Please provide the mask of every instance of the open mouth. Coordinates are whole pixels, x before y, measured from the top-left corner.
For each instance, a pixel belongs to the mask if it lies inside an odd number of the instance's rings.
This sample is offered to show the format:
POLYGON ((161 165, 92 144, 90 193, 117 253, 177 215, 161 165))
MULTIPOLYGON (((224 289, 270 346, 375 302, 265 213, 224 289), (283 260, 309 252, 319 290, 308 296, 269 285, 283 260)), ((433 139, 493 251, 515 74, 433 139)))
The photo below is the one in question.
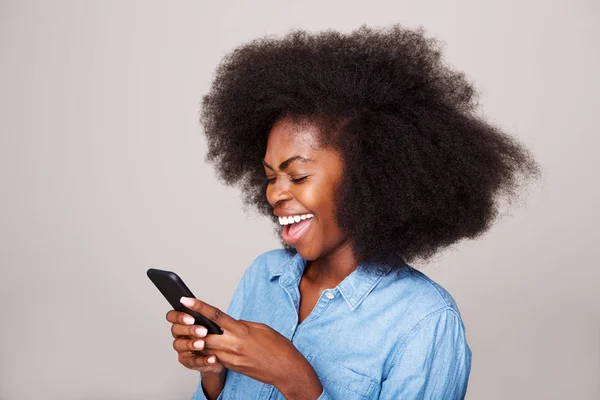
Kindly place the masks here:
POLYGON ((313 221, 313 217, 312 216, 305 219, 301 219, 299 222, 295 222, 284 225, 282 232, 282 237, 285 242, 290 245, 296 245, 307 232, 309 228, 313 221))

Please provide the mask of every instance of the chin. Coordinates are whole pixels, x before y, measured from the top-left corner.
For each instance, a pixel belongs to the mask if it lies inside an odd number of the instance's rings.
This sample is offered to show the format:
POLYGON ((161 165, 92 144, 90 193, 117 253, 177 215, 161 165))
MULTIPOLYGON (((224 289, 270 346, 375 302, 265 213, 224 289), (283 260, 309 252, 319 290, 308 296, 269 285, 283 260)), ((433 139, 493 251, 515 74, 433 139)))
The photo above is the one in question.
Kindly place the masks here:
POLYGON ((318 250, 309 248, 309 246, 304 246, 300 245, 296 247, 296 252, 304 259, 308 261, 313 261, 317 259, 321 256, 321 254, 318 250))

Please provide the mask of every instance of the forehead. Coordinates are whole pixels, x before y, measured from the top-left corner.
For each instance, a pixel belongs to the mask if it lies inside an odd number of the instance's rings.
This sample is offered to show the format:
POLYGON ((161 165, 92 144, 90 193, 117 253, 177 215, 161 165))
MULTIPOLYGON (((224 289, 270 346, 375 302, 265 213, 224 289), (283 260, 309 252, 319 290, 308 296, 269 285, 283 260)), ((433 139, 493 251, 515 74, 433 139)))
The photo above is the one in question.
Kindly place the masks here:
POLYGON ((275 123, 272 128, 269 135, 265 157, 265 160, 291 157, 297 155, 302 155, 307 156, 315 153, 320 149, 319 140, 319 131, 315 126, 305 122, 298 122, 294 121, 289 118, 283 118, 275 123))
POLYGON ((322 182, 329 182, 333 185, 341 174, 343 169, 343 160, 340 154, 336 151, 326 146, 323 146, 320 141, 320 133, 317 127, 308 123, 294 122, 289 119, 282 119, 275 124, 270 132, 264 162, 277 169, 279 164, 295 156, 301 156, 313 160, 309 164, 301 163, 292 165, 310 166, 310 168, 319 172, 326 179, 322 182))

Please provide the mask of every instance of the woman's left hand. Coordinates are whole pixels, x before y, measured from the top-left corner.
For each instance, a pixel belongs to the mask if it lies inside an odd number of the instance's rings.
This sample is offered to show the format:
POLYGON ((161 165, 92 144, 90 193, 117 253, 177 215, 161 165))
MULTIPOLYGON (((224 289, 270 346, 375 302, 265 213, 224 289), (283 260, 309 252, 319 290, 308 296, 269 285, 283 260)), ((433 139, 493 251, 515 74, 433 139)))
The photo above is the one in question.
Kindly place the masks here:
POLYGON ((312 368, 308 362, 291 341, 267 325, 243 320, 237 320, 216 308, 195 298, 182 298, 180 302, 190 309, 198 312, 219 325, 223 331, 222 335, 210 334, 200 339, 190 339, 189 348, 193 348, 193 342, 201 340, 203 345, 202 351, 206 354, 214 354, 222 365, 238 373, 246 375, 256 380, 278 387, 304 371, 312 368))

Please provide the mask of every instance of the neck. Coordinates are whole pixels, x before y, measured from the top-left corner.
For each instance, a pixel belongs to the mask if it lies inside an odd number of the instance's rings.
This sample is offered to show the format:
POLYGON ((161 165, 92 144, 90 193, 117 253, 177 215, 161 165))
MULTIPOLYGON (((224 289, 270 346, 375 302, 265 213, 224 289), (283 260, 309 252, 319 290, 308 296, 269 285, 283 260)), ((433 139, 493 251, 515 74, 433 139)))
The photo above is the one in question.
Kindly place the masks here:
POLYGON ((358 264, 354 258, 351 245, 346 241, 344 244, 332 252, 317 259, 308 262, 304 271, 303 276, 315 285, 331 288, 336 286, 357 268, 358 264))

